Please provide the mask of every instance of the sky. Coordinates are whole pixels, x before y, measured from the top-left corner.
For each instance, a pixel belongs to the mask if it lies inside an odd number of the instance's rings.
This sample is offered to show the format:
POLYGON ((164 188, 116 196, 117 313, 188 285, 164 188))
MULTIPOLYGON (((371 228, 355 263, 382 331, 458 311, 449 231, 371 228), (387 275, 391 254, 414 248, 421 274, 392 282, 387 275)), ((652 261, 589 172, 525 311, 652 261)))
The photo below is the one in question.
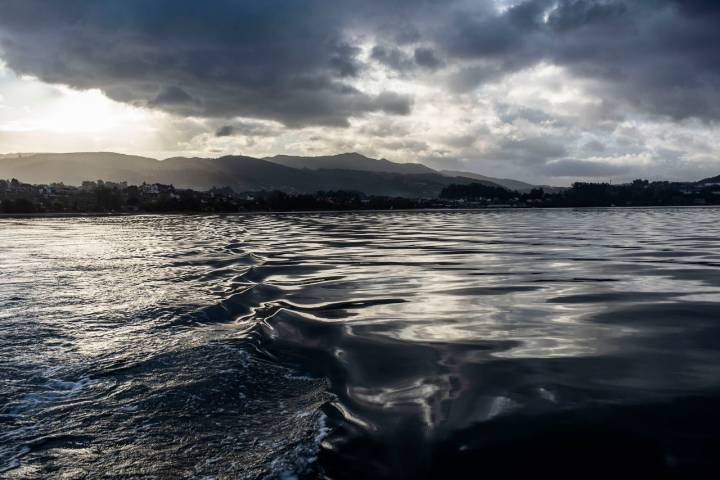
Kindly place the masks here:
POLYGON ((636 178, 694 180, 720 174, 720 2, 713 0, 261 0, 0 0, 0 153, 27 152, 113 151, 154 157, 243 155, 322 155, 352 151, 397 162, 422 162, 434 168, 467 171, 546 184, 565 185, 577 180, 622 182, 636 178))

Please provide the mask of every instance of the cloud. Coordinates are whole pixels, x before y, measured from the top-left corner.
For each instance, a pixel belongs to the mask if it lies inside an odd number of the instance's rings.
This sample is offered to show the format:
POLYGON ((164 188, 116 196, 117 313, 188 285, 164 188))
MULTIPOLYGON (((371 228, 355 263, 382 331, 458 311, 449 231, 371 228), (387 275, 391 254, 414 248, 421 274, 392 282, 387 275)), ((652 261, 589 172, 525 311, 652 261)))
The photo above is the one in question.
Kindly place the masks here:
POLYGON ((575 76, 595 80, 595 93, 604 98, 620 100, 642 112, 679 119, 695 117, 707 120, 720 120, 720 50, 716 47, 720 42, 720 10, 713 2, 657 0, 562 0, 555 2, 540 0, 528 0, 500 13, 490 11, 470 12, 454 17, 436 37, 436 44, 457 60, 464 60, 469 64, 462 69, 463 76, 455 81, 466 89, 543 62, 565 67, 575 76))
POLYGON ((439 58, 438 58, 436 53, 433 49, 429 48, 418 47, 414 51, 414 59, 416 63, 420 66, 433 70, 440 68, 445 63, 439 58))
POLYGON ((162 88, 156 97, 148 103, 152 106, 161 107, 171 105, 191 104, 195 101, 186 91, 179 87, 175 86, 167 86, 162 88))
POLYGON ((490 151, 487 154, 488 158, 502 160, 531 165, 558 158, 567 155, 567 149, 559 141, 545 138, 538 137, 518 140, 512 139, 503 140, 490 151))
POLYGON ((533 123, 552 122, 558 121, 556 118, 540 109, 532 108, 504 103, 502 103, 496 106, 496 111, 499 118, 506 123, 511 123, 520 120, 525 120, 533 123))
POLYGON ((597 140, 591 140, 582 146, 584 151, 595 154, 604 152, 606 148, 605 145, 597 140))
POLYGON ((235 132, 234 128, 230 125, 226 125, 221 127, 216 131, 216 137, 223 137, 232 136, 235 132))
POLYGON ((632 171, 628 165, 610 163, 601 161, 568 159, 563 159, 546 163, 543 168, 544 173, 549 176, 568 177, 608 177, 616 175, 622 175, 632 171))
MULTIPOLYGON (((257 154, 292 153, 333 153, 337 150, 355 149, 400 161, 428 160, 438 164, 463 166, 483 174, 568 179, 574 175, 623 177, 641 172, 671 177, 713 170, 718 159, 720 107, 720 2, 695 0, 368 0, 361 2, 346 0, 217 0, 211 4, 188 0, 67 0, 0 0, 0 57, 13 72, 79 90, 98 89, 114 100, 164 116, 167 128, 154 128, 167 148, 196 153, 220 148, 257 154), (648 164, 617 161, 625 156, 644 154, 648 164)), ((17 97, 50 103, 36 95, 13 93, 24 80, 6 85, 0 65, 0 90, 5 98, 3 123, 15 126, 20 108, 17 97)))
POLYGON ((403 71, 412 70, 415 66, 413 59, 399 48, 376 45, 371 49, 371 58, 376 61, 396 71, 403 71))
POLYGON ((215 134, 216 137, 248 136, 253 137, 263 137, 277 135, 281 132, 279 125, 274 125, 270 122, 263 122, 246 120, 244 121, 236 121, 231 124, 225 124, 216 129, 215 134))
POLYGON ((525 0, 499 11, 493 1, 475 2, 429 0, 382 2, 261 0, 213 2, 212 6, 189 0, 70 1, 60 6, 52 0, 3 0, 0 23, 2 57, 15 71, 79 88, 100 88, 114 99, 190 115, 214 117, 242 116, 275 120, 295 127, 305 125, 347 125, 350 118, 373 112, 405 115, 412 101, 386 110, 379 94, 394 92, 366 92, 361 86, 366 66, 361 58, 363 39, 377 39, 369 57, 396 71, 449 68, 463 74, 454 83, 467 89, 543 62, 564 66, 577 76, 595 79, 601 96, 617 98, 645 112, 677 118, 720 119, 720 28, 720 11, 714 2, 695 0, 525 0))
POLYGON ((375 45, 371 50, 370 57, 377 62, 397 72, 406 73, 424 69, 432 71, 436 70, 444 66, 444 62, 438 57, 436 52, 432 48, 422 47, 417 47, 409 52, 404 51, 403 49, 392 46, 375 45))
POLYGON ((34 75, 47 82, 66 84, 80 89, 99 88, 114 100, 158 108, 172 113, 205 117, 251 117, 275 120, 290 126, 317 125, 346 126, 349 118, 373 112, 408 114, 412 100, 386 91, 367 93, 352 83, 359 73, 358 47, 349 43, 343 28, 349 21, 340 5, 336 7, 314 0, 299 2, 288 0, 217 1, 211 5, 189 0, 70 1, 60 6, 52 0, 2 1, 0 20, 0 50, 9 67, 22 74, 34 75))

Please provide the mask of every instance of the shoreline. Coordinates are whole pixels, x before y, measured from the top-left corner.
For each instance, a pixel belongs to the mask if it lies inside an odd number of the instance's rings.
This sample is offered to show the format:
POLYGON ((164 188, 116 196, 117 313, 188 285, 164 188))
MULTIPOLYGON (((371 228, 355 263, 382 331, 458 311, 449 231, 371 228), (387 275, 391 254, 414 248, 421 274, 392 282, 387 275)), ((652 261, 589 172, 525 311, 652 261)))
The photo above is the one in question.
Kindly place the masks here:
POLYGON ((720 205, 647 205, 645 206, 586 206, 528 207, 482 207, 460 208, 428 208, 406 209, 357 209, 335 210, 304 210, 290 211, 286 210, 264 211, 197 212, 54 212, 32 213, 0 213, 0 219, 29 218, 77 218, 143 216, 238 216, 261 215, 295 215, 353 213, 408 213, 413 212, 424 213, 477 212, 486 211, 573 210, 650 209, 705 209, 720 208, 720 205))

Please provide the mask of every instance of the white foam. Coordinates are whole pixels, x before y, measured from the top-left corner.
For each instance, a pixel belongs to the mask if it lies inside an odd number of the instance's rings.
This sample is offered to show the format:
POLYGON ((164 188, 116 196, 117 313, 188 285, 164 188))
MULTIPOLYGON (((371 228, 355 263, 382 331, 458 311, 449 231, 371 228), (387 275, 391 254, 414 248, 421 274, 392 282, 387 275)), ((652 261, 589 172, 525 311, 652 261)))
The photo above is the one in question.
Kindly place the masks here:
POLYGON ((542 398, 553 403, 557 403, 557 399, 555 394, 552 392, 542 387, 538 388, 538 392, 542 398))
POLYGON ((30 393, 18 400, 16 406, 10 410, 10 414, 17 414, 39 405, 67 398, 76 395, 89 386, 96 384, 99 381, 84 377, 76 381, 70 381, 55 379, 48 379, 46 385, 50 389, 42 391, 30 393))
POLYGON ((502 396, 497 396, 492 400, 491 404, 485 419, 489 420, 504 414, 520 406, 519 404, 508 397, 502 396))
MULTIPOLYGON (((327 424, 327 416, 320 411, 317 426, 317 432, 311 445, 301 446, 294 448, 292 453, 273 460, 270 465, 270 473, 264 478, 278 478, 282 480, 295 480, 299 478, 299 474, 302 473, 317 460, 317 456, 322 442, 330 433, 330 429, 327 424)), ((316 412, 303 412, 296 415, 297 418, 303 418, 316 412)))

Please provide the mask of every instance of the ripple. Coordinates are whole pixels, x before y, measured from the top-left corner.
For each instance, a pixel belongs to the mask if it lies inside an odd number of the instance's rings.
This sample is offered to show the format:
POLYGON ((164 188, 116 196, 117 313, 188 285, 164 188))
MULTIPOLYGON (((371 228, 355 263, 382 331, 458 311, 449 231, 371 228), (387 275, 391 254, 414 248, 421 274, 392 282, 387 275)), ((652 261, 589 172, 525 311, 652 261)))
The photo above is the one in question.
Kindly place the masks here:
POLYGON ((127 477, 190 478, 451 478, 469 471, 490 476, 567 475, 590 471, 607 476, 624 473, 657 478, 700 478, 720 468, 711 447, 720 440, 720 417, 714 407, 720 399, 720 263, 718 209, 555 210, 456 212, 384 212, 226 216, 152 216, 0 220, 0 446, 0 474, 8 478, 93 477, 106 473, 127 477))

